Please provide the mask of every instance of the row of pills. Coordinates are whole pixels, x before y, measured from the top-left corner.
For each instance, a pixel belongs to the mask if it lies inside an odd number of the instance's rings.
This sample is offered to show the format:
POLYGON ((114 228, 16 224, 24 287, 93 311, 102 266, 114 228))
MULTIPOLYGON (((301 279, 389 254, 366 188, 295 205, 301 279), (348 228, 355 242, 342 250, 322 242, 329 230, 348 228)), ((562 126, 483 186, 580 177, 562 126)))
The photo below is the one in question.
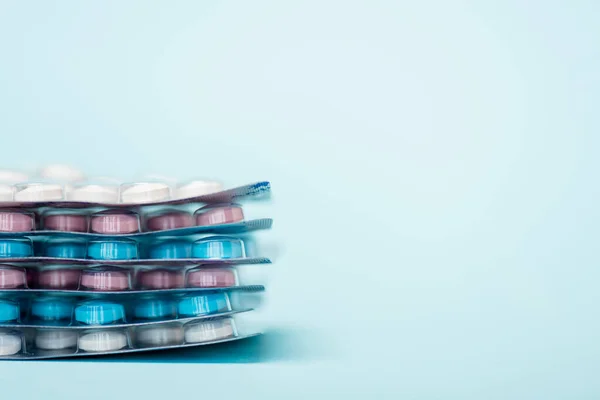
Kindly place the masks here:
POLYGON ((154 181, 148 181, 118 184, 114 182, 86 182, 65 184, 57 182, 28 182, 12 184, 8 183, 0 184, 0 201, 9 202, 32 202, 65 201, 116 204, 142 204, 191 198, 217 193, 223 191, 223 186, 220 182, 200 180, 195 180, 177 184, 172 184, 168 182, 154 181))
POLYGON ((69 268, 62 265, 54 266, 45 266, 38 270, 31 268, 27 269, 15 266, 5 265, 0 265, 0 289, 29 289, 103 291, 154 290, 186 288, 223 288, 239 286, 239 281, 236 269, 232 268, 213 268, 197 267, 186 270, 182 269, 175 270, 160 268, 141 269, 136 272, 130 269, 108 266, 101 266, 84 269, 69 268))
POLYGON ((188 295, 180 297, 145 297, 137 298, 131 302, 99 300, 88 300, 77 302, 67 297, 45 296, 34 297, 31 301, 21 300, 0 299, 0 324, 17 324, 22 323, 49 326, 59 325, 64 326, 77 325, 82 326, 122 324, 130 322, 169 320, 180 318, 187 318, 211 315, 232 311, 231 304, 228 293, 221 292, 198 295, 188 295))
POLYGON ((129 328, 93 330, 43 329, 37 329, 32 332, 12 329, 0 329, 0 356, 27 355, 35 355, 39 356, 75 354, 82 352, 97 353, 129 349, 159 347, 214 342, 238 336, 235 321, 231 318, 195 321, 183 324, 175 323, 151 325, 129 328))
POLYGON ((91 213, 85 210, 69 209, 55 209, 47 210, 37 218, 34 212, 19 210, 0 210, 0 232, 25 232, 39 230, 70 232, 88 232, 102 234, 131 234, 146 231, 159 231, 197 226, 210 226, 242 222, 244 221, 244 212, 239 204, 219 204, 205 206, 192 213, 174 209, 168 209, 141 215, 136 212, 121 209, 107 210, 91 213), (39 219, 39 223, 35 222, 39 219))
MULTIPOLYGON (((23 258, 37 256, 59 258, 105 260, 129 260, 140 259, 140 245, 137 241, 129 239, 108 239, 98 240, 66 239, 60 238, 48 239, 34 255, 33 242, 27 238, 0 238, 0 258, 23 258)), ((227 236, 211 236, 191 242, 184 239, 159 239, 154 242, 144 246, 149 259, 186 259, 190 258, 208 260, 234 259, 247 257, 244 241, 239 238, 227 236)))

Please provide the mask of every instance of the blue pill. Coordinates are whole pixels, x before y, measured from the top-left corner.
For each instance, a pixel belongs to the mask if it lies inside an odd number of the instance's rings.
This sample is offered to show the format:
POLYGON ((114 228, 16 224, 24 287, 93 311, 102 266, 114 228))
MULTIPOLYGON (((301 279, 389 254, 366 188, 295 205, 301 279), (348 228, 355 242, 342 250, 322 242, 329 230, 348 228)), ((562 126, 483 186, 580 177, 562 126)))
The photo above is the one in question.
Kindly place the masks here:
POLYGON ((191 243, 184 241, 167 241, 153 245, 150 251, 150 258, 155 259, 175 259, 190 258, 191 254, 191 243))
POLYGON ((0 257, 5 258, 12 258, 29 257, 33 255, 33 251, 31 242, 27 240, 19 239, 2 239, 0 242, 0 257))
POLYGON ((134 313, 135 317, 141 319, 164 319, 176 316, 177 311, 177 307, 174 301, 153 299, 145 299, 147 300, 142 300, 135 306, 134 313))
POLYGON ((229 300, 226 293, 212 293, 214 294, 209 294, 197 296, 189 296, 181 299, 178 305, 178 312, 180 317, 188 317, 197 316, 229 311, 231 310, 229 300))
POLYGON ((46 321, 62 321, 71 319, 73 311, 73 304, 68 301, 57 299, 37 299, 32 302, 31 309, 31 316, 34 318, 46 321))
POLYGON ((80 323, 88 325, 104 325, 119 322, 123 322, 125 319, 125 313, 123 305, 116 303, 101 301, 90 301, 82 303, 75 308, 75 320, 80 323))
POLYGON ((113 260, 121 260, 134 259, 138 258, 138 249, 136 241, 118 241, 114 240, 112 241, 94 241, 89 243, 87 249, 87 256, 92 259, 113 260))
POLYGON ((20 308, 18 303, 10 301, 4 300, 0 300, 0 322, 6 322, 15 321, 19 319, 20 313, 20 308))
POLYGON ((55 241, 51 242, 46 242, 46 256, 50 257, 63 258, 85 258, 86 252, 86 245, 84 242, 70 241, 55 241))
POLYGON ((198 240, 193 243, 192 255, 194 258, 209 259, 224 259, 241 258, 245 257, 244 243, 241 239, 237 238, 221 236, 214 236, 207 238, 198 240))

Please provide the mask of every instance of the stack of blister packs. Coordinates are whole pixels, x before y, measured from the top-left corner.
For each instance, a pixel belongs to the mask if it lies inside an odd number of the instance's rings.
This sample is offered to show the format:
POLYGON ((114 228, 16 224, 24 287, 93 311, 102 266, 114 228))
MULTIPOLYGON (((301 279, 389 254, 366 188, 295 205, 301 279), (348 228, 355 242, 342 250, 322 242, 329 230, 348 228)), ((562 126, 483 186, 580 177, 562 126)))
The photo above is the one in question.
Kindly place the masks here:
POLYGON ((40 170, 35 181, 15 171, 0 171, 0 358, 21 360, 123 353, 189 347, 242 339, 261 333, 250 321, 252 306, 265 287, 256 281, 258 264, 270 263, 269 259, 259 256, 251 231, 271 228, 272 219, 247 220, 240 203, 247 197, 268 194, 271 184, 262 182, 226 190, 218 182, 201 180, 179 183, 155 179, 132 183, 122 183, 107 179, 88 181, 78 171, 62 166, 50 166, 40 170))

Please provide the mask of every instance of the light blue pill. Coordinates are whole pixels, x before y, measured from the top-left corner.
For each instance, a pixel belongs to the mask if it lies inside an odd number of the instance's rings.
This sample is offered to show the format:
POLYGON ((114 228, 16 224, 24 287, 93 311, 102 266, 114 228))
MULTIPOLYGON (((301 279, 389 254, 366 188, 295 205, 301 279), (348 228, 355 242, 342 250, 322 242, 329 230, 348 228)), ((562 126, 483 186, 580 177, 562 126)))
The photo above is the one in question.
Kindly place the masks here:
POLYGON ((184 241, 180 241, 175 240, 171 241, 167 241, 156 244, 151 247, 149 256, 153 259, 177 259, 190 258, 191 254, 191 243, 184 241))
POLYGON ((89 301, 79 304, 75 309, 75 318, 78 323, 89 325, 104 325, 119 322, 123 322, 125 318, 125 313, 123 305, 116 303, 101 301, 89 301))
POLYGON ((175 302, 169 300, 149 299, 144 300, 140 300, 134 309, 134 314, 137 319, 165 319, 175 317, 177 313, 177 307, 175 302))
POLYGON ((6 322, 15 321, 19 319, 20 313, 20 308, 18 303, 6 300, 0 300, 0 322, 6 322))
POLYGON ((178 304, 178 312, 180 317, 188 317, 212 314, 223 312, 230 311, 230 304, 226 293, 214 293, 210 294, 184 297, 178 304))
POLYGON ((198 240, 193 243, 192 253, 192 257, 204 259, 226 259, 241 258, 245 257, 244 243, 241 239, 232 237, 220 236, 214 236, 207 238, 198 240))
POLYGON ((69 301, 58 299, 45 299, 37 299, 32 302, 31 309, 31 317, 45 321, 70 321, 73 313, 73 304, 69 301))
POLYGON ((12 258, 29 257, 33 255, 32 243, 28 240, 18 239, 0 239, 0 258, 12 258))
POLYGON ((77 258, 81 259, 86 257, 86 245, 84 242, 72 241, 50 241, 46 243, 46 256, 50 257, 63 258, 77 258))
POLYGON ((138 258, 138 249, 136 241, 113 240, 111 241, 94 241, 89 243, 87 249, 87 257, 92 259, 113 260, 119 260, 134 259, 138 258))

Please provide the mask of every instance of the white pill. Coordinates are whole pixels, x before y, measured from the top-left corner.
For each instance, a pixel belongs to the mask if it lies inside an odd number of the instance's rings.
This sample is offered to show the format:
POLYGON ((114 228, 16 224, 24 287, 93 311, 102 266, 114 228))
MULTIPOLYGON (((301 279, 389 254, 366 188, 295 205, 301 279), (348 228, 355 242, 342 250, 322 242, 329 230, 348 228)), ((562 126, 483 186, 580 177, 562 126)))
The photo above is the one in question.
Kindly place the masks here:
POLYGON ((138 329, 136 333, 136 341, 139 346, 163 346, 174 345, 183 343, 184 336, 183 327, 180 325, 172 325, 168 326, 162 325, 157 326, 145 326, 138 329))
POLYGON ((4 331, 0 331, 0 356, 5 356, 17 354, 21 350, 22 346, 22 339, 21 335, 15 332, 4 331))
POLYGON ((0 170, 0 182, 5 183, 11 184, 15 183, 19 183, 27 181, 29 178, 27 174, 18 171, 8 170, 0 170))
POLYGON ((14 193, 15 189, 13 186, 6 184, 0 184, 0 201, 12 201, 14 197, 14 193))
POLYGON ((118 203, 119 197, 119 188, 115 185, 104 185, 90 184, 88 185, 78 186, 70 189, 67 193, 67 200, 71 201, 75 201, 99 203, 118 203))
POLYGON ((136 203, 148 203, 162 201, 170 199, 170 188, 168 184, 157 182, 139 182, 141 183, 125 184, 121 186, 121 202, 129 204, 136 203))
POLYGON ((190 343, 198 343, 202 342, 213 341, 230 337, 234 335, 234 330, 232 320, 229 318, 225 319, 194 322, 185 326, 185 342, 190 343))
POLYGON ((42 330, 38 331, 35 340, 36 347, 40 349, 49 350, 58 350, 72 348, 77 346, 78 333, 72 330, 60 329, 56 329, 54 330, 42 330))
POLYGON ((15 201, 54 201, 63 199, 63 189, 61 185, 56 184, 34 183, 18 186, 14 198, 15 201))
POLYGON ((223 190, 223 186, 221 182, 205 180, 198 180, 187 183, 178 185, 175 191, 175 198, 180 199, 195 197, 211 194, 219 192, 223 190))
POLYGON ((68 182, 75 182, 83 180, 85 176, 82 171, 67 165, 55 164, 53 165, 49 165, 43 168, 41 168, 38 174, 41 178, 59 181, 68 182))
POLYGON ((80 336, 78 342, 78 346, 80 350, 91 352, 102 352, 119 350, 127 346, 127 336, 123 331, 109 330, 99 330, 85 333, 80 336))

